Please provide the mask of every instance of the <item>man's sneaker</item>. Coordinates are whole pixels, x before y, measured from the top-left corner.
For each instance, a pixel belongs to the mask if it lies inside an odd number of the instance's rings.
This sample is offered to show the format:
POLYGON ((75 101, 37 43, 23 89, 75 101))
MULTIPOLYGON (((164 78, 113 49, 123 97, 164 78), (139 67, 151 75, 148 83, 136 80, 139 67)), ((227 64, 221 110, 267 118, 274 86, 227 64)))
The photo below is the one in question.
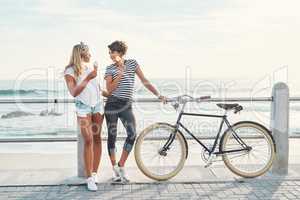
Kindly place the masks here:
POLYGON ((94 181, 97 185, 99 183, 98 176, 96 172, 93 172, 92 175, 93 179, 94 177, 94 181))
POLYGON ((98 189, 94 179, 91 175, 91 177, 88 177, 86 180, 87 185, 87 189, 90 191, 97 191, 97 189, 98 189))
POLYGON ((119 173, 120 171, 121 182, 125 184, 125 183, 129 183, 131 181, 127 178, 126 173, 124 167, 119 167, 119 171, 120 169, 119 173))
POLYGON ((113 175, 112 182, 117 182, 115 183, 121 182, 120 169, 118 165, 114 165, 113 168, 113 175))

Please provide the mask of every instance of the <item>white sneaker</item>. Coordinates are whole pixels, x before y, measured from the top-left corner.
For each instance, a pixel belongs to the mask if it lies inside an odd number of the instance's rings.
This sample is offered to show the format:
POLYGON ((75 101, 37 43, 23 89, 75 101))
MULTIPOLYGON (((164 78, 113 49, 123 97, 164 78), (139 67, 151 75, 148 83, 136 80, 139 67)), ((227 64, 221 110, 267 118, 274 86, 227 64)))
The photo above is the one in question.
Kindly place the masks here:
POLYGON ((121 179, 122 181, 120 182, 125 183, 129 183, 130 181, 127 177, 124 167, 119 167, 121 179))
POLYGON ((94 179, 91 175, 91 177, 88 177, 86 180, 87 185, 87 189, 90 191, 97 191, 97 189, 98 189, 94 179))
POLYGON ((92 175, 93 179, 94 177, 94 181, 97 185, 99 183, 98 176, 96 172, 93 172, 92 175))
POLYGON ((118 165, 114 165, 113 168, 113 176, 112 181, 115 182, 121 182, 120 169, 118 165))

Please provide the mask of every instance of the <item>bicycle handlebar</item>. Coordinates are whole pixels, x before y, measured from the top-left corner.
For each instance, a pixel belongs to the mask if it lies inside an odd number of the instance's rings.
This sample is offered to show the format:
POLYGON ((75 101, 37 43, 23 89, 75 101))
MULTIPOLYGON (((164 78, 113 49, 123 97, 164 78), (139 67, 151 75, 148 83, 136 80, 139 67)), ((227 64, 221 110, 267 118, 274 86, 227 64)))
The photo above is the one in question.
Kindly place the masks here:
POLYGON ((173 101, 180 103, 184 103, 189 101, 193 101, 200 102, 211 98, 211 96, 203 96, 196 98, 193 97, 189 95, 182 95, 175 97, 171 98, 167 98, 167 102, 175 102, 173 101), (189 98, 187 99, 184 98, 189 98))
POLYGON ((169 102, 173 102, 172 105, 175 110, 177 110, 179 106, 179 104, 184 104, 190 101, 193 101, 199 103, 206 100, 211 98, 211 96, 203 96, 196 98, 193 97, 189 95, 181 95, 173 98, 169 98, 167 99, 167 103, 169 102), (187 98, 189 99, 186 99, 187 98))
POLYGON ((201 102, 201 100, 206 100, 211 98, 211 96, 202 96, 198 98, 201 102))

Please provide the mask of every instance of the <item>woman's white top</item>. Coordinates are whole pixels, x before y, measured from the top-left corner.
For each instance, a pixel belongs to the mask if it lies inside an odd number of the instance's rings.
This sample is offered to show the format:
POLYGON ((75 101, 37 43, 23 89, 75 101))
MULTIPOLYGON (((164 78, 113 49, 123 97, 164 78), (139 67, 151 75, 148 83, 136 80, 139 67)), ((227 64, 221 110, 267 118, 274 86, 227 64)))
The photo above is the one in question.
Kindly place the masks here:
MULTIPOLYGON (((90 80, 86 86, 79 95, 75 97, 75 99, 80 101, 85 104, 90 106, 94 106, 98 103, 102 101, 103 103, 103 99, 101 95, 100 88, 100 82, 98 76, 93 79, 90 80)), ((72 68, 74 67, 69 67, 64 71, 64 75, 70 75, 74 77, 77 85, 81 83, 86 77, 89 73, 93 71, 93 68, 86 66, 83 68, 82 74, 76 78, 74 69, 72 68)))

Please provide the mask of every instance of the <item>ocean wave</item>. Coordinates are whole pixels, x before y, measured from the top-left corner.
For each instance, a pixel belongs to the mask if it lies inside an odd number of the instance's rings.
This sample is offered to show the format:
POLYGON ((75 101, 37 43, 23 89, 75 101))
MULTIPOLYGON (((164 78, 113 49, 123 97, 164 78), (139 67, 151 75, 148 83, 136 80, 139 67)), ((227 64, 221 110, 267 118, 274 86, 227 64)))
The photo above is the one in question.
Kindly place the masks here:
MULTIPOLYGON (((1 116, 2 119, 8 119, 20 117, 32 116, 36 115, 36 114, 28 112, 20 111, 13 111, 11 112, 10 112, 1 116)), ((52 110, 48 111, 50 110, 42 110, 39 114, 39 116, 59 116, 63 115, 63 113, 59 113, 55 111, 54 110, 53 108, 52 110)))
POLYGON ((54 90, 35 89, 23 90, 25 89, 16 90, 10 89, 6 89, 4 90, 0 90, 0 96, 5 96, 22 95, 45 95, 51 92, 51 93, 55 93, 58 91, 54 90))
POLYGON ((34 115, 33 113, 21 111, 14 111, 9 113, 8 113, 1 116, 2 119, 8 119, 13 118, 26 116, 30 116, 34 115))
POLYGON ((51 111, 47 110, 45 110, 41 111, 39 115, 42 116, 59 116, 63 115, 63 113, 59 113, 54 111, 54 109, 49 110, 51 111))

